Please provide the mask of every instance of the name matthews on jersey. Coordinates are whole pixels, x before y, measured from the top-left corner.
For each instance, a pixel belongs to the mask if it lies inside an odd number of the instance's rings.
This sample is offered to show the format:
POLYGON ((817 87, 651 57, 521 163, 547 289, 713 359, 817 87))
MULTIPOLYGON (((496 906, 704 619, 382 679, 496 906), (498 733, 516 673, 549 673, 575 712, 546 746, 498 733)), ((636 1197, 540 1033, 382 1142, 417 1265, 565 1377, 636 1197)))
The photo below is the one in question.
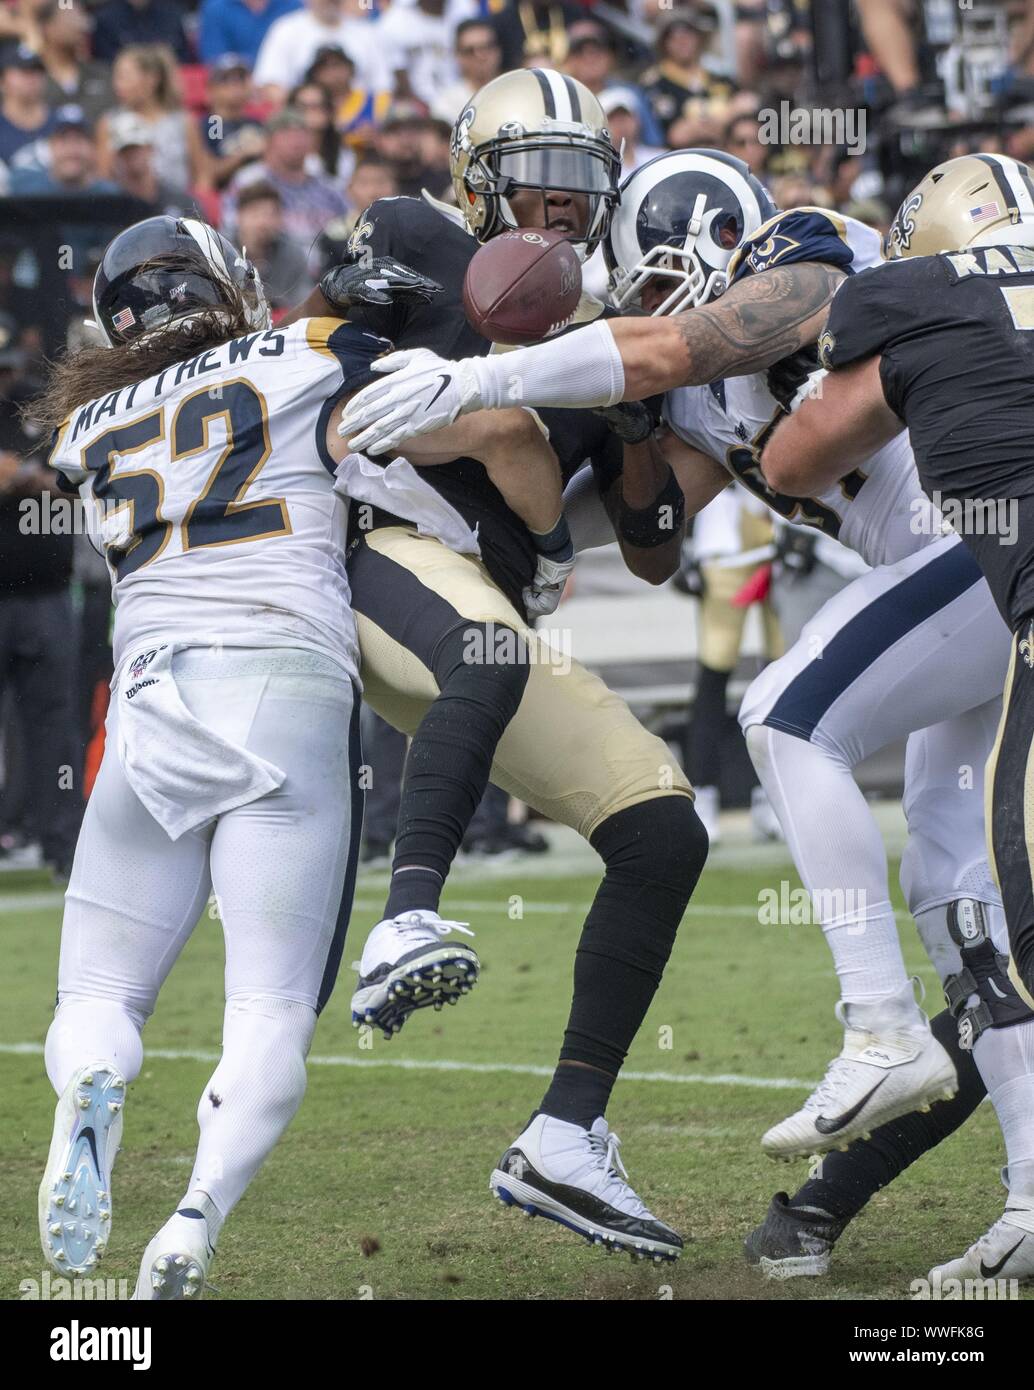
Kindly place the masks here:
MULTIPOLYGON (((253 357, 272 358, 281 356, 285 349, 285 334, 274 329, 231 340, 217 348, 211 349, 165 370, 158 375, 111 393, 106 397, 90 402, 75 415, 68 442, 74 442, 79 436, 103 420, 132 409, 137 402, 160 397, 170 376, 172 388, 184 382, 247 361, 253 357)), ((220 385, 212 385, 211 394, 217 400, 221 393, 220 385)))

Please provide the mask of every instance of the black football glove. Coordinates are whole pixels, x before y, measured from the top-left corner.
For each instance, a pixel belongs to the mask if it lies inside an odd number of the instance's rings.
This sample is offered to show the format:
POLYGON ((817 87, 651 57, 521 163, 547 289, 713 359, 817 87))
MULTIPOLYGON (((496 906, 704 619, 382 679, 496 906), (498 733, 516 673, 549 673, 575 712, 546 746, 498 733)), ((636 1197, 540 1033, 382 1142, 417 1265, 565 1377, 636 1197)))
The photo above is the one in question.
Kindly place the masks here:
POLYGON ((348 262, 335 266, 325 274, 319 283, 319 289, 330 306, 344 313, 356 304, 387 306, 393 303, 427 303, 443 289, 439 283, 414 271, 390 257, 377 257, 365 264, 348 262))
POLYGON ((817 370, 819 365, 816 345, 810 344, 769 367, 766 374, 769 391, 784 410, 789 410, 800 388, 812 373, 817 370))
POLYGON ((696 599, 701 599, 706 595, 707 587, 700 561, 696 557, 694 543, 688 536, 683 542, 680 553, 679 568, 672 581, 675 588, 680 592, 696 599))
POLYGON ((643 402, 633 401, 596 409, 592 412, 605 420, 611 432, 626 444, 639 444, 650 438, 656 427, 656 422, 651 412, 643 402))
POLYGON ((781 564, 784 571, 795 576, 804 577, 811 573, 816 563, 817 534, 789 527, 781 527, 776 542, 776 557, 781 564))

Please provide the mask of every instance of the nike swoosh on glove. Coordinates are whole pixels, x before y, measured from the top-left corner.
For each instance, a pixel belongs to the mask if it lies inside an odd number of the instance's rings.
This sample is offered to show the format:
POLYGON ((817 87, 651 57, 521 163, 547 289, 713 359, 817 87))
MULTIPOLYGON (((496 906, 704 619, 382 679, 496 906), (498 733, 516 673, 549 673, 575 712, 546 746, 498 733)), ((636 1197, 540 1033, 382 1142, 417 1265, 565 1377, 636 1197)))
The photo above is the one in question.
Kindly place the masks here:
POLYGON ((575 557, 561 561, 550 560, 540 554, 537 560, 536 569, 531 584, 522 589, 522 597, 529 616, 541 616, 553 613, 558 606, 568 579, 575 565, 575 557))
POLYGON ((479 408, 480 403, 477 379, 469 362, 445 360, 424 347, 387 354, 371 363, 371 371, 390 374, 387 380, 368 384, 346 404, 338 431, 353 450, 379 454, 396 449, 406 439, 425 434, 449 425, 460 415, 479 408))
POLYGON ((387 305, 394 303, 425 303, 441 292, 442 286, 437 282, 412 270, 391 257, 378 257, 366 263, 344 263, 329 270, 319 282, 319 289, 329 304, 343 313, 356 304, 387 305))

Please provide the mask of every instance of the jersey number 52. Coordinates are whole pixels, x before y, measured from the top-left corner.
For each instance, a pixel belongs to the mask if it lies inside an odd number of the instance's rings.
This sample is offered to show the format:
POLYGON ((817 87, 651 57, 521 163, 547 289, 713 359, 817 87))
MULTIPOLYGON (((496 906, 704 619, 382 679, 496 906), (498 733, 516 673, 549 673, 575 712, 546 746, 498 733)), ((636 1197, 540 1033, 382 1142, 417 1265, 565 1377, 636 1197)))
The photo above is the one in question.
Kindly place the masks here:
MULTIPOLYGON (((215 390, 205 387, 182 400, 173 417, 169 441, 171 464, 208 452, 211 426, 216 420, 225 422, 226 440, 202 488, 179 523, 183 551, 237 543, 289 533, 291 528, 285 499, 243 500, 271 454, 265 398, 246 380, 236 379, 215 390)), ((165 410, 160 409, 102 435, 84 450, 83 466, 95 474, 94 495, 116 514, 128 508, 127 524, 122 533, 129 538, 107 546, 107 556, 120 580, 157 558, 167 546, 176 525, 163 517, 164 486, 161 474, 150 468, 121 467, 127 457, 165 439, 165 410)))

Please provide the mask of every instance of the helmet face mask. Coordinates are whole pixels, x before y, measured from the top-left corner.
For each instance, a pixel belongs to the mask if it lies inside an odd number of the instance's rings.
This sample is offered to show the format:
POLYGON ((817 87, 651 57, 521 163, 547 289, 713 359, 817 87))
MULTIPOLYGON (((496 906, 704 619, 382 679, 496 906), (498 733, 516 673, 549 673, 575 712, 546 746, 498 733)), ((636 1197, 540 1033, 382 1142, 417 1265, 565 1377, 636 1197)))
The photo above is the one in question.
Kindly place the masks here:
POLYGON ((261 280, 255 267, 227 239, 200 220, 159 216, 133 225, 109 243, 95 277, 93 291, 94 319, 108 347, 127 345, 204 317, 223 316, 230 332, 239 325, 245 330, 269 328, 270 314, 261 280))
POLYGON ((604 244, 612 294, 618 309, 640 302, 645 289, 652 284, 662 297, 650 311, 653 317, 675 313, 710 302, 725 292, 728 266, 738 245, 777 211, 763 188, 742 162, 719 151, 689 150, 662 155, 642 166, 622 185, 621 203, 604 244))
POLYGON ((585 256, 591 255, 605 233, 618 198, 620 157, 610 140, 605 117, 595 97, 579 83, 555 73, 529 69, 504 74, 476 93, 455 124, 451 145, 451 165, 457 201, 471 233, 482 243, 501 231, 526 226, 550 226, 550 193, 570 194, 572 207, 582 209, 581 225, 566 234, 585 256), (524 191, 541 195, 542 217, 537 223, 520 222, 510 198, 524 191))

